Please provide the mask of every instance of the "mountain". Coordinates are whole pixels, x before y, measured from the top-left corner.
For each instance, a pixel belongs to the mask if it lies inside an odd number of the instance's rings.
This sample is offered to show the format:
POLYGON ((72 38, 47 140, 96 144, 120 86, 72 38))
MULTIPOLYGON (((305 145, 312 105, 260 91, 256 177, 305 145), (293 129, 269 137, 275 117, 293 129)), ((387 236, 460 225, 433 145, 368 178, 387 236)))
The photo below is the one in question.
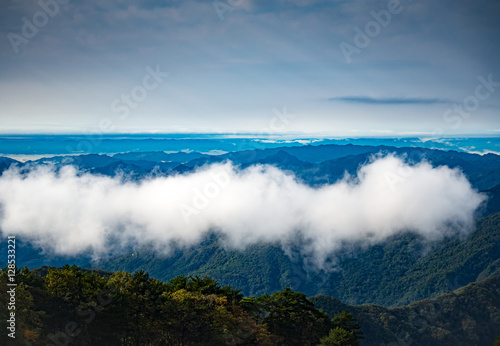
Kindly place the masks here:
POLYGON ((390 306, 407 304, 421 299, 433 297, 448 290, 457 288, 494 274, 490 267, 494 263, 500 258, 500 212, 478 220, 475 230, 465 239, 454 237, 432 244, 420 243, 417 238, 405 237, 392 240, 382 245, 375 246, 355 258, 345 259, 341 266, 342 270, 337 277, 330 278, 329 286, 335 288, 333 295, 344 301, 352 304, 373 303, 390 306))
POLYGON ((19 162, 13 159, 6 157, 0 157, 0 165, 2 165, 6 167, 8 167, 12 164, 19 163, 19 162))
POLYGON ((301 168, 306 167, 311 165, 298 159, 298 158, 290 154, 283 150, 280 150, 276 153, 259 160, 255 161, 255 164, 260 164, 273 165, 283 170, 288 170, 295 171, 301 168))
MULTIPOLYGON (((350 332, 352 342, 361 334, 361 345, 448 345, 453 346, 492 345, 500 333, 500 276, 495 276, 440 295, 433 299, 425 299, 406 306, 391 308, 371 304, 359 305, 348 305, 333 297, 320 295, 310 297, 287 288, 274 294, 255 297, 244 297, 236 287, 223 286, 211 278, 177 276, 166 283, 150 277, 148 273, 141 271, 134 273, 91 270, 66 265, 60 268, 43 267, 32 270, 22 269, 15 274, 17 302, 15 317, 18 329, 7 329, 11 332, 16 331, 17 344, 31 344, 112 345, 122 344, 124 340, 135 345, 310 345, 327 344, 324 338, 328 335, 334 340, 350 332)), ((6 286, 9 278, 7 270, 0 270, 0 284, 6 286)), ((6 308, 0 314, 0 319, 7 320, 12 316, 6 308)), ((0 344, 11 344, 5 332, 0 337, 0 344)), ((6 307, 9 295, 1 294, 0 303, 6 307)), ((336 345, 359 345, 354 343, 341 342, 336 345)))
POLYGON ((130 161, 134 161, 138 160, 149 161, 158 163, 163 162, 175 162, 184 163, 201 157, 205 157, 206 155, 196 152, 189 152, 191 153, 183 152, 172 153, 160 152, 130 152, 126 153, 121 153, 113 155, 113 158, 121 160, 130 161))
MULTIPOLYGON (((408 161, 413 163, 427 160, 435 167, 443 165, 461 169, 468 178, 473 186, 479 190, 486 190, 500 184, 500 156, 492 154, 481 155, 452 151, 447 151, 413 147, 363 146, 349 144, 347 145, 308 145, 300 147, 284 147, 238 151, 220 155, 205 155, 197 153, 182 153, 168 154, 172 161, 184 162, 186 166, 192 169, 209 164, 223 162, 228 160, 243 168, 256 164, 263 163, 275 165, 292 171, 305 182, 312 185, 334 182, 343 177, 346 171, 352 174, 356 173, 359 166, 370 161, 375 154, 394 154, 404 158, 408 161), (186 161, 193 154, 196 158, 186 161), (287 160, 291 165, 282 162, 287 160)), ((143 159, 138 153, 134 153, 138 159, 143 159)), ((130 162, 131 157, 127 157, 130 162)))
MULTIPOLYGON (((361 154, 377 152, 383 147, 366 146, 360 145, 347 144, 345 145, 308 145, 300 147, 290 147, 281 149, 303 161, 313 163, 317 163, 342 157, 349 156, 353 156, 361 154)), ((274 149, 266 149, 270 151, 274 149)))
POLYGON ((499 184, 483 192, 488 195, 488 202, 486 207, 486 211, 489 215, 490 214, 500 211, 500 184, 499 184))
MULTIPOLYGON (((302 146, 249 150, 218 155, 206 155, 199 153, 136 152, 111 156, 97 154, 57 157, 24 163, 6 158, 0 158, 0 171, 13 164, 29 169, 30 165, 52 162, 56 167, 72 163, 84 171, 111 176, 121 172, 137 181, 153 173, 169 175, 190 172, 205 164, 230 160, 243 168, 253 164, 269 164, 295 173, 300 180, 312 187, 335 182, 347 173, 355 174, 359 167, 372 159, 373 155, 394 153, 410 162, 429 161, 433 166, 446 165, 460 169, 465 173, 474 187, 488 194, 489 201, 482 211, 485 217, 477 222, 476 229, 465 239, 451 238, 435 243, 426 243, 414 235, 396 236, 383 243, 366 249, 361 248, 339 253, 337 266, 326 272, 316 271, 307 264, 308 259, 301 256, 299 250, 294 250, 292 257, 288 256, 278 244, 258 244, 239 251, 228 249, 215 237, 209 237, 203 244, 173 251, 170 257, 160 257, 147 249, 138 249, 134 252, 88 264, 102 269, 135 271, 143 268, 159 279, 168 280, 177 275, 208 275, 227 285, 239 287, 248 295, 271 293, 288 286, 311 295, 319 293, 332 295, 350 304, 375 303, 387 306, 401 305, 436 295, 498 273, 499 262, 499 216, 500 170, 500 155, 478 155, 459 152, 407 147, 344 145, 302 146)), ((30 266, 56 265, 61 263, 61 258, 51 258, 50 254, 41 254, 33 246, 22 260, 30 266)), ((82 258, 75 258, 71 263, 82 264, 82 258)))
MULTIPOLYGON (((365 148, 366 151, 358 154, 346 155, 315 163, 314 165, 304 166, 298 168, 294 172, 306 182, 311 185, 319 185, 327 183, 332 183, 343 177, 345 172, 355 174, 361 165, 368 163, 372 159, 374 155, 383 154, 381 155, 393 154, 406 159, 409 163, 414 163, 426 160, 435 167, 440 166, 447 166, 451 168, 457 168, 464 172, 474 188, 481 190, 486 190, 491 188, 500 183, 500 156, 491 154, 482 156, 474 154, 463 153, 452 151, 445 151, 420 148, 397 148, 382 146, 365 148)), ((287 148, 283 150, 289 153, 294 151, 287 148)), ((334 152, 338 148, 332 147, 334 152)))
POLYGON ((357 319, 364 333, 364 339, 362 345, 434 345, 466 346, 475 345, 493 345, 496 336, 500 335, 500 275, 488 279, 470 284, 456 290, 447 292, 432 299, 425 299, 406 306, 391 308, 369 304, 358 306, 350 306, 333 297, 325 296, 315 296, 308 299, 314 303, 315 307, 322 310, 332 317, 343 311, 349 312, 357 319))
POLYGON ((184 164, 185 167, 189 167, 190 170, 192 170, 205 165, 209 165, 211 164, 218 163, 226 161, 227 160, 220 155, 215 155, 211 156, 207 155, 206 156, 200 157, 189 161, 184 164))
POLYGON ((292 265, 289 259, 278 246, 255 245, 240 251, 226 251, 215 236, 211 236, 199 246, 182 250, 178 249, 168 257, 160 256, 146 249, 142 249, 111 259, 102 259, 91 263, 90 268, 104 268, 109 271, 127 271, 134 272, 140 269, 147 271, 154 277, 166 281, 180 275, 188 275, 209 276, 227 285, 231 285, 242 288, 244 293, 248 295, 259 295, 278 291, 288 286, 293 286, 292 265))
POLYGON ((343 145, 330 144, 324 145, 286 146, 273 148, 237 151, 219 155, 208 155, 195 152, 188 153, 182 152, 173 153, 159 152, 135 152, 116 154, 112 156, 93 154, 74 156, 62 156, 40 159, 32 162, 22 163, 5 158, 0 163, 0 173, 13 163, 22 166, 45 163, 52 163, 58 166, 69 164, 74 165, 84 171, 91 171, 110 176, 115 175, 117 171, 129 173, 139 178, 146 176, 154 172, 161 172, 165 174, 173 174, 186 172, 194 170, 204 165, 229 161, 242 168, 255 164, 270 164, 293 172, 303 181, 312 186, 335 182, 343 177, 345 173, 355 174, 360 166, 372 160, 373 156, 381 154, 394 154, 412 163, 428 160, 434 167, 444 165, 462 170, 469 180, 474 188, 481 190, 488 190, 500 184, 500 156, 492 154, 481 155, 452 151, 447 151, 414 147, 365 146, 351 144, 343 145))
POLYGON ((116 161, 107 165, 99 167, 93 168, 90 171, 90 173, 95 174, 100 174, 110 176, 114 176, 118 172, 122 173, 128 176, 138 179, 151 172, 151 169, 144 168, 140 166, 133 163, 135 161, 129 162, 120 161, 116 161))
POLYGON ((84 169, 90 169, 103 167, 120 161, 112 157, 106 155, 96 154, 85 154, 87 155, 65 156, 56 156, 48 158, 43 158, 33 161, 27 161, 27 165, 32 163, 37 164, 46 163, 50 163, 62 165, 73 165, 79 168, 84 169))
POLYGON ((285 168, 292 171, 305 182, 313 186, 328 183, 332 183, 343 177, 345 173, 355 174, 360 166, 370 161, 375 154, 394 154, 405 159, 413 164, 425 159, 435 167, 444 165, 462 170, 473 186, 479 190, 486 190, 500 184, 500 156, 492 154, 481 155, 452 151, 447 151, 413 147, 363 146, 349 144, 347 145, 308 145, 300 147, 286 147, 240 151, 214 156, 204 156, 188 162, 185 165, 193 169, 204 165, 221 162, 228 160, 243 168, 256 163, 265 163, 280 166, 286 152, 289 161, 295 160, 295 164, 285 168))
MULTIPOLYGON (((22 239, 17 236, 15 243, 17 249, 15 258, 17 267, 21 268, 23 267, 34 268, 41 267, 45 265, 49 265, 55 267, 59 267, 69 263, 81 266, 88 264, 91 259, 91 255, 87 256, 85 255, 76 257, 72 256, 59 256, 52 253, 43 251, 35 245, 22 239)), ((7 241, 0 243, 0 251, 7 253, 8 247, 7 241)))
POLYGON ((12 165, 20 165, 21 163, 15 160, 11 159, 7 157, 0 157, 0 176, 5 171, 12 165))
POLYGON ((112 271, 122 270, 132 272, 145 269, 154 277, 166 281, 178 275, 207 275, 226 285, 238 287, 248 296, 275 292, 287 287, 312 295, 320 293, 334 296, 350 304, 374 303, 386 306, 397 306, 432 297, 475 281, 499 274, 500 269, 500 212, 478 220, 475 230, 465 239, 451 237, 437 243, 426 243, 414 235, 393 237, 386 243, 340 255, 339 265, 329 272, 316 271, 307 266, 301 256, 288 257, 279 245, 258 244, 242 250, 226 250, 214 234, 200 245, 182 250, 178 249, 170 257, 160 257, 146 248, 120 256, 92 262, 89 267, 112 271))

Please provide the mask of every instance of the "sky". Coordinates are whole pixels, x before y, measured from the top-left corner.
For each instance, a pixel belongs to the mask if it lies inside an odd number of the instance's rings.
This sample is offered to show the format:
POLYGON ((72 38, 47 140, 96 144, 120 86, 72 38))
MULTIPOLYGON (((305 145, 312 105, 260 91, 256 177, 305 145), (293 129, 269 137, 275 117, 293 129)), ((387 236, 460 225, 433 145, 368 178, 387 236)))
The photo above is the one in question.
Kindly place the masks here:
POLYGON ((215 133, 304 134, 332 136, 449 136, 472 135, 498 136, 500 132, 500 20, 500 1, 486 0, 433 1, 429 0, 349 1, 295 0, 135 1, 3 0, 0 6, 0 133, 215 133))

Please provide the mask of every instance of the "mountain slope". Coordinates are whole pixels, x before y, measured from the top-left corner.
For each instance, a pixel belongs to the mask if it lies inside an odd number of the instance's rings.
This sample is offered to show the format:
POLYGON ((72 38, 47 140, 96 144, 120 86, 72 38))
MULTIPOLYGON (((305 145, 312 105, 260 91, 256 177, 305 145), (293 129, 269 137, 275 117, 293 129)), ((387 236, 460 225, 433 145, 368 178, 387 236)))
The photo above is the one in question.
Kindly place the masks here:
POLYGON ((347 259, 341 264, 342 272, 336 277, 330 278, 329 285, 336 288, 333 295, 346 302, 352 304, 367 303, 371 302, 387 306, 407 304, 411 302, 435 296, 440 293, 463 286, 480 278, 488 277, 487 272, 489 266, 500 258, 500 213, 478 220, 475 230, 465 240, 454 237, 434 244, 423 244, 414 237, 409 237, 396 238, 382 245, 374 246, 356 258, 347 259))
POLYGON ((349 306, 335 298, 326 296, 316 296, 308 298, 314 303, 316 308, 321 309, 331 316, 343 311, 350 312, 357 318, 364 333, 363 345, 377 345, 392 343, 399 345, 492 345, 496 336, 500 334, 500 275, 482 281, 470 284, 457 290, 448 292, 433 299, 428 299, 416 302, 410 305, 394 308, 388 308, 370 304, 358 306, 349 306))
POLYGON ((253 246, 241 251, 226 251, 215 237, 211 237, 199 246, 186 249, 182 251, 178 250, 168 257, 163 257, 146 250, 140 250, 109 260, 103 260, 91 263, 93 268, 106 268, 110 271, 118 271, 123 270, 132 272, 141 269, 147 271, 154 277, 167 281, 179 275, 188 275, 209 276, 221 282, 228 283, 235 287, 242 287, 245 294, 252 295, 259 295, 278 291, 292 284, 290 276, 291 266, 289 259, 278 246, 253 246))
POLYGON ((214 235, 198 246, 177 251, 170 257, 159 257, 154 253, 144 250, 92 263, 92 267, 111 271, 122 270, 131 272, 142 269, 149 271, 152 276, 162 280, 168 280, 178 275, 209 275, 224 284, 239 287, 245 295, 256 295, 278 291, 287 286, 310 295, 320 293, 334 296, 350 304, 374 303, 389 306, 401 305, 436 296, 446 291, 460 287, 474 281, 495 275, 499 271, 500 245, 500 212, 478 220, 476 230, 465 239, 451 238, 432 244, 422 243, 420 239, 411 235, 396 237, 381 245, 374 246, 368 249, 359 249, 353 253, 341 255, 337 270, 329 272, 319 272, 309 269, 300 256, 293 256, 293 262, 278 245, 255 245, 243 250, 225 250, 214 235))
POLYGON ((484 192, 489 196, 488 203, 486 208, 486 212, 489 214, 493 213, 498 212, 500 211, 500 183, 492 188, 485 191, 484 192))
POLYGON ((184 152, 171 153, 161 152, 130 152, 126 153, 121 153, 113 155, 113 158, 121 160, 132 161, 141 160, 159 163, 162 162, 178 162, 183 163, 195 159, 206 156, 206 155, 196 152, 192 152, 188 153, 184 152))

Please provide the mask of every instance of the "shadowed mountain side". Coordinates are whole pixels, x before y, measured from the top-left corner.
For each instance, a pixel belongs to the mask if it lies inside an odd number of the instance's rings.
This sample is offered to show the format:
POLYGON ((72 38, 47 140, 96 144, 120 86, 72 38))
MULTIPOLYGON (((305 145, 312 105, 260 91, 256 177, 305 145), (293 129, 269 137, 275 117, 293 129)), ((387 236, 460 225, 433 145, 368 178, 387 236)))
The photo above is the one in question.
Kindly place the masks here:
POLYGON ((242 251, 226 251, 214 237, 210 237, 199 246, 183 250, 178 250, 169 257, 162 257, 145 249, 136 251, 113 259, 93 262, 91 268, 106 268, 111 271, 128 270, 135 271, 141 269, 148 271, 153 276, 165 281, 180 275, 190 275, 209 276, 221 282, 231 283, 235 287, 241 287, 246 295, 259 295, 278 291, 286 287, 301 285, 293 275, 294 266, 283 252, 279 246, 259 245, 252 246, 242 251))
MULTIPOLYGON (((16 252, 15 256, 16 264, 19 268, 26 266, 30 268, 34 268, 41 267, 45 265, 55 267, 60 267, 68 263, 80 266, 87 264, 91 261, 91 256, 85 256, 74 257, 64 256, 58 256, 51 253, 42 251, 41 249, 30 243, 16 236, 15 246, 16 244, 16 252)), ((7 254, 8 246, 7 241, 0 243, 0 250, 7 254)))
POLYGON ((73 165, 82 169, 89 169, 103 167, 107 166, 113 163, 117 163, 121 162, 121 161, 110 156, 101 154, 83 154, 85 155, 65 156, 56 156, 48 158, 43 158, 33 161, 27 161, 26 163, 27 165, 31 164, 50 163, 63 165, 65 164, 69 165, 73 165))
POLYGON ((350 304, 356 304, 374 302, 386 306, 407 304, 419 300, 432 297, 449 290, 455 289, 482 278, 487 277, 488 267, 500 258, 500 213, 487 217, 477 221, 476 230, 465 239, 449 238, 435 244, 423 245, 415 238, 407 237, 390 241, 383 245, 375 246, 354 258, 344 260, 341 265, 342 269, 342 276, 338 278, 332 277, 329 282, 329 287, 336 287, 337 293, 333 295, 350 304))
POLYGON ((315 296, 308 298, 314 303, 316 308, 321 309, 332 317, 339 312, 345 311, 353 314, 357 318, 364 333, 363 345, 448 345, 452 346, 463 345, 492 345, 496 336, 500 334, 500 275, 478 282, 472 283, 459 289, 445 293, 433 299, 422 300, 406 306, 391 308, 369 304, 358 306, 350 306, 333 297, 325 296, 315 296))
POLYGON ((307 268, 298 254, 292 257, 298 260, 292 261, 279 246, 265 245, 255 245, 242 250, 225 250, 214 235, 199 246, 177 251, 170 257, 159 257, 154 253, 144 249, 114 258, 91 263, 91 267, 111 271, 122 270, 126 271, 147 270, 153 276, 162 280, 168 280, 178 275, 209 275, 223 284, 241 288, 245 295, 256 295, 278 291, 287 286, 310 295, 321 293, 334 296, 349 304, 374 303, 387 306, 401 305, 428 298, 465 285, 471 282, 497 274, 500 255, 500 212, 479 220, 475 231, 466 239, 448 238, 441 242, 426 245, 413 235, 394 237, 384 244, 365 249, 357 249, 341 254, 337 270, 329 272, 316 272, 307 268))
POLYGON ((171 153, 161 152, 130 152, 128 153, 122 153, 113 155, 113 158, 121 160, 127 160, 132 161, 141 160, 159 163, 164 162, 180 162, 184 163, 198 158, 208 156, 197 152, 192 152, 188 153, 184 152, 171 153))
POLYGON ((487 194, 489 198, 488 201, 486 208, 486 213, 491 214, 500 211, 500 183, 492 188, 482 192, 487 194))
POLYGON ((360 166, 370 161, 373 155, 380 154, 394 154, 404 157, 411 162, 419 162, 424 159, 428 161, 435 167, 444 165, 453 168, 458 168, 462 170, 475 188, 479 190, 487 190, 500 183, 500 156, 489 154, 484 156, 453 151, 445 151, 420 148, 398 148, 383 146, 373 147, 369 146, 337 145, 326 145, 322 146, 287 147, 236 152, 217 156, 203 157, 190 161, 185 165, 194 169, 201 166, 228 160, 244 168, 257 163, 262 163, 274 165, 280 168, 292 171, 301 179, 309 185, 319 185, 333 183, 343 177, 345 173, 355 174, 360 166), (305 153, 309 152, 309 158, 305 153))

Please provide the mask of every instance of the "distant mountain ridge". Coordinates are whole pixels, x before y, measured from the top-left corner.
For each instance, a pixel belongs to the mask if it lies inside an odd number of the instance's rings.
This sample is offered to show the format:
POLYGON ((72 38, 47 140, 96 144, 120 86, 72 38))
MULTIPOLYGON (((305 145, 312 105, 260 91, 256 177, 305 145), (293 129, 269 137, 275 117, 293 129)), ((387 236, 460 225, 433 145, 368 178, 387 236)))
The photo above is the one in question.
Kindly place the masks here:
POLYGON ((363 146, 350 144, 344 145, 329 144, 331 145, 311 145, 248 150, 218 155, 209 155, 193 152, 188 153, 180 152, 176 153, 154 152, 136 152, 121 154, 116 154, 112 156, 93 154, 74 156, 60 156, 21 163, 4 157, 0 164, 0 174, 12 164, 25 167, 33 164, 46 163, 50 162, 56 165, 72 164, 85 171, 111 176, 121 172, 134 176, 138 179, 153 172, 157 174, 173 174, 189 172, 203 165, 222 162, 228 160, 243 168, 256 164, 268 164, 292 171, 308 185, 319 185, 327 183, 332 183, 343 177, 345 172, 353 174, 363 164, 367 163, 376 154, 395 154, 410 162, 419 162, 424 159, 428 161, 434 166, 446 165, 452 168, 460 168, 466 175, 473 186, 479 190, 488 190, 500 184, 500 155, 491 154, 481 155, 452 151, 445 151, 415 147, 363 146))

